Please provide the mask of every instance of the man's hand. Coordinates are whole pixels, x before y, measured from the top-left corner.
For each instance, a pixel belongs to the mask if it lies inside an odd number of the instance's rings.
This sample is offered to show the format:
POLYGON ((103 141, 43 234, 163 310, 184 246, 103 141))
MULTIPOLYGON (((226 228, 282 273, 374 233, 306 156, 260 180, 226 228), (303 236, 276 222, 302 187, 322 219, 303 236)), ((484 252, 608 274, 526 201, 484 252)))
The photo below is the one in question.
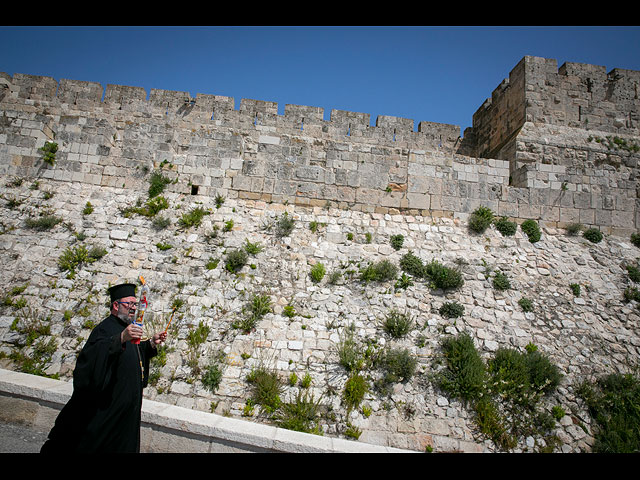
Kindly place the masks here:
POLYGON ((121 343, 125 343, 134 340, 138 340, 142 338, 143 332, 143 328, 133 323, 131 323, 122 331, 121 336, 121 343))
POLYGON ((153 335, 151 339, 151 346, 155 348, 158 344, 164 343, 166 341, 167 333, 168 332, 161 332, 153 335))

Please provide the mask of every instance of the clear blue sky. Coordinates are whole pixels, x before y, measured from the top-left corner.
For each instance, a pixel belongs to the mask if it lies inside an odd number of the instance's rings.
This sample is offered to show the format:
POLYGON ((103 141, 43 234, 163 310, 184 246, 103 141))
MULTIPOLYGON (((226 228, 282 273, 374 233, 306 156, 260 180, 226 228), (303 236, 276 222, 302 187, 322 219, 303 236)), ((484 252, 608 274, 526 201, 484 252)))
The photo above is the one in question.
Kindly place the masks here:
POLYGON ((325 119, 329 120, 331 108, 368 113, 374 126, 377 115, 388 115, 414 119, 416 128, 420 121, 454 124, 464 129, 471 126, 473 114, 523 56, 530 55, 556 59, 560 67, 565 61, 601 65, 609 71, 614 68, 640 70, 640 27, 531 27, 461 27, 286 26, 282 27, 234 26, 200 27, 104 26, 86 27, 0 26, 0 71, 10 74, 20 73, 86 81, 142 87, 149 93, 152 88, 190 92, 193 97, 198 93, 232 96, 238 109, 241 98, 278 102, 281 115, 286 103, 323 107, 325 119))

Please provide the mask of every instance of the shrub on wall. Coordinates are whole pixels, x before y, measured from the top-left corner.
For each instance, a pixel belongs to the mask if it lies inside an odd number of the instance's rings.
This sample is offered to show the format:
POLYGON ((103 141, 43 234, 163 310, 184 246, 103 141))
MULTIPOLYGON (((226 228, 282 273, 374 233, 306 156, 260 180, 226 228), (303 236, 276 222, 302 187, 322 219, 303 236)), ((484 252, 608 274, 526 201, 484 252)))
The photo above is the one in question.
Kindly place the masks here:
POLYGON ((535 220, 529 219, 524 221, 521 225, 521 229, 527 236, 530 242, 534 243, 540 240, 541 236, 541 232, 540 228, 538 224, 535 220))
POLYGON ((481 206, 474 210, 470 216, 468 225, 470 230, 476 233, 483 233, 491 224, 493 220, 494 215, 491 209, 487 207, 481 206))
POLYGON ((593 243, 599 243, 603 238, 603 236, 601 232, 596 228, 588 228, 590 229, 586 229, 583 233, 583 237, 593 243))

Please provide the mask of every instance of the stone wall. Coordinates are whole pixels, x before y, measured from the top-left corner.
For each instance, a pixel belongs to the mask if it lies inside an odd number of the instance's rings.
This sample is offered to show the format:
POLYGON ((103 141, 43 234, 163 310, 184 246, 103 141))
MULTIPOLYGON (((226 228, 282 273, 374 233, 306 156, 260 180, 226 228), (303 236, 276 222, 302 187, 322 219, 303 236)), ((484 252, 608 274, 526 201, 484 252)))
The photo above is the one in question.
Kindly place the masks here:
POLYGON ((579 221, 609 233, 628 234, 637 228, 635 178, 638 156, 637 125, 638 102, 632 94, 638 72, 616 70, 607 76, 594 74, 601 70, 567 63, 557 72, 554 61, 526 56, 474 116, 474 125, 461 140, 458 126, 421 121, 413 132, 413 120, 380 115, 371 127, 369 114, 334 110, 327 121, 321 108, 286 104, 283 115, 279 115, 277 103, 243 99, 237 111, 232 98, 152 89, 148 96, 142 88, 108 85, 104 94, 101 84, 16 74, 12 78, 4 73, 1 97, 0 169, 4 175, 39 177, 137 189, 150 170, 163 169, 176 183, 170 188, 176 192, 317 206, 329 202, 343 208, 382 213, 399 211, 426 216, 464 218, 480 204, 492 208, 496 213, 520 221, 531 217, 558 228, 579 221), (54 139, 60 145, 54 169, 43 164, 37 148, 54 139), (612 133, 624 141, 623 148, 610 142, 612 133))
MULTIPOLYGON (((9 355, 23 339, 14 326, 17 317, 47 323, 59 345, 47 372, 68 378, 91 324, 104 318, 107 285, 144 276, 152 284, 153 300, 147 326, 164 325, 174 299, 183 300, 169 344, 171 350, 157 383, 148 389, 146 397, 164 403, 242 417, 248 396, 247 373, 266 360, 284 376, 311 374, 314 393, 335 416, 322 426, 326 435, 340 436, 348 421, 362 430, 362 442, 423 451, 428 445, 438 451, 493 451, 496 447, 478 436, 470 413, 458 402, 446 398, 428 381, 443 336, 469 330, 484 356, 502 347, 522 348, 532 341, 560 367, 566 380, 549 405, 560 404, 572 412, 557 425, 561 451, 587 451, 593 439, 575 424, 589 421, 575 395, 575 384, 586 376, 625 370, 639 355, 638 311, 622 297, 629 282, 624 265, 636 261, 637 253, 627 237, 638 226, 635 185, 637 154, 629 147, 638 137, 626 133, 627 144, 608 143, 609 130, 583 130, 567 124, 542 124, 527 116, 509 141, 511 127, 500 129, 513 156, 493 158, 472 154, 484 136, 480 120, 462 141, 456 126, 423 122, 412 132, 413 120, 380 116, 373 127, 368 114, 332 110, 329 121, 319 108, 290 105, 279 116, 276 103, 243 99, 237 111, 231 98, 162 91, 109 85, 104 93, 100 84, 7 74, 0 75, 0 222, 1 286, 25 288, 0 306, 0 349, 9 355), (405 347, 420 360, 415 381, 395 385, 390 398, 366 397, 371 416, 345 411, 339 396, 348 375, 338 366, 337 347, 345 327, 356 325, 359 339, 405 347), (435 260, 461 268, 466 282, 460 291, 445 294, 420 281, 405 289, 396 289, 394 282, 363 284, 356 279, 359 267, 385 259, 395 263, 410 249, 426 261, 435 260), (531 245, 519 229, 515 237, 504 237, 493 228, 482 236, 468 234, 466 216, 481 204, 518 221, 534 217, 544 226, 542 241, 531 245), (190 366, 187 335, 202 322, 211 332, 195 359, 203 369, 219 350, 226 354, 222 383, 215 393, 207 391, 190 366), (150 176, 156 170, 172 180, 163 193, 170 207, 162 212, 171 224, 159 229, 143 215, 125 215, 122 209, 146 202, 150 176), (104 247, 107 254, 69 277, 57 264, 64 251, 79 245, 104 247), (274 308, 249 334, 233 328, 255 292, 268 295, 274 308), (409 337, 399 341, 384 336, 380 320, 393 308, 408 311, 417 323, 409 337), (222 267, 226 253, 251 241, 264 246, 237 275, 222 267), (577 221, 613 234, 598 244, 566 235, 562 227, 577 221), (278 239, 268 227, 285 211, 297 221, 293 233, 278 239), (493 267, 508 273, 515 288, 503 293, 493 290, 487 273, 493 267), (467 313, 457 321, 444 318, 437 311, 444 301, 460 301, 467 313), (208 211, 200 227, 184 228, 178 223, 183 214, 198 206, 208 211), (26 221, 48 214, 63 220, 47 232, 29 229, 26 221), (54 166, 45 165, 38 149, 49 140, 59 143, 54 166), (310 280, 310 268, 319 262, 326 266, 327 276, 319 285, 310 280), (523 295, 535 299, 535 311, 523 314, 517 303, 523 295), (589 294, 575 298, 567 285, 580 282, 589 294), (390 248, 391 235, 404 235, 403 249, 390 248), (283 311, 288 303, 299 313, 291 319, 283 311), (530 156, 514 169, 515 154, 530 156), (341 273, 338 283, 327 282, 332 272, 341 273), (82 212, 89 201, 94 206, 91 213, 82 212)), ((523 119, 520 106, 509 117, 513 125, 523 119)), ((297 385, 287 389, 287 399, 301 391, 297 385)), ((2 358, 3 368, 16 368, 7 356, 2 358)), ((534 449, 529 438, 519 449, 534 449)))

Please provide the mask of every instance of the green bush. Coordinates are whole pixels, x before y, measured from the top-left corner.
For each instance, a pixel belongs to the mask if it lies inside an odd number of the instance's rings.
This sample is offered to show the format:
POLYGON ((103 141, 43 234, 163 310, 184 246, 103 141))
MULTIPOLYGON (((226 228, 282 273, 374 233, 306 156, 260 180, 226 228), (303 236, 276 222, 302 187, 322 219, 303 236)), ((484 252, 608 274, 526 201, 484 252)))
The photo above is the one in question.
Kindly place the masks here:
POLYGON ((68 247, 58 259, 58 266, 61 271, 68 271, 68 278, 73 278, 77 269, 86 264, 92 263, 103 257, 108 252, 103 247, 97 246, 93 246, 89 249, 83 245, 79 245, 75 247, 68 247))
POLYGON ((533 310, 533 304, 532 302, 529 298, 523 297, 518 301, 518 303, 524 312, 529 312, 533 310))
POLYGON ((202 374, 201 381, 204 387, 211 392, 215 393, 220 384, 222 380, 222 370, 217 362, 211 362, 202 374))
POLYGON ((599 243, 603 238, 603 236, 601 232, 596 228, 588 228, 590 229, 586 229, 583 233, 583 237, 593 243, 599 243))
POLYGON ((407 335, 413 326, 413 322, 409 314, 400 312, 394 309, 388 313, 383 321, 383 328, 385 332, 394 338, 401 338, 407 335))
POLYGON ((311 280, 315 283, 319 283, 323 278, 326 272, 325 267, 322 263, 318 262, 311 268, 310 273, 311 280))
POLYGON ((481 206, 474 210, 470 216, 469 221, 469 229, 476 233, 483 233, 491 224, 493 220, 494 215, 491 209, 487 207, 481 206))
POLYGON ((236 273, 242 269, 246 263, 248 259, 248 255, 246 251, 242 248, 238 248, 230 251, 227 255, 225 261, 225 269, 232 273, 236 273))
POLYGON ((396 250, 396 251, 401 249, 403 245, 404 241, 404 237, 401 233, 396 235, 392 235, 390 239, 391 246, 396 250))
POLYGON ((425 267, 421 259, 415 255, 411 251, 402 256, 399 263, 402 270, 417 278, 423 278, 426 274, 425 267))
POLYGON ((408 276, 403 272, 399 279, 397 281, 394 286, 394 288, 398 290, 403 289, 405 289, 413 285, 413 281, 411 277, 408 276))
POLYGON ((585 401, 590 415, 595 423, 593 453, 637 453, 640 449, 640 380, 636 375, 615 373, 603 376, 592 382, 583 382, 579 387, 577 393, 585 401))
POLYGON ((45 142, 44 146, 38 149, 43 155, 43 161, 51 166, 55 164, 56 157, 56 153, 58 149, 57 143, 53 142, 45 142))
POLYGON ((366 363, 365 353, 363 348, 357 341, 354 335, 354 326, 349 326, 342 332, 338 346, 338 352, 339 364, 348 372, 352 374, 361 370, 365 367, 366 363))
POLYGON ((468 333, 464 332, 455 337, 446 337, 442 342, 442 349, 446 363, 445 368, 437 377, 437 383, 440 388, 455 398, 459 398, 467 403, 480 397, 485 390, 486 372, 486 367, 475 346, 472 339, 468 333))
POLYGON ((262 251, 263 247, 258 242, 254 243, 250 242, 247 238, 244 246, 244 250, 250 255, 256 255, 262 251))
POLYGON ((630 280, 634 282, 640 282, 640 269, 638 269, 638 267, 631 265, 627 265, 626 268, 630 280))
POLYGON ((574 296, 579 297, 580 295, 581 290, 581 286, 579 284, 573 283, 569 285, 570 289, 571 289, 574 296))
POLYGON ((294 228, 295 224, 295 219, 291 218, 288 214, 288 212, 284 212, 277 220, 275 224, 275 233, 277 237, 284 237, 290 235, 294 228))
POLYGON ((315 401, 314 396, 307 391, 298 391, 295 400, 291 402, 282 403, 275 416, 276 423, 280 428, 307 433, 318 434, 322 433, 319 425, 320 417, 320 403, 321 399, 315 401))
POLYGON ((628 287, 624 290, 623 295, 625 301, 629 302, 633 300, 640 302, 640 291, 635 287, 628 287))
POLYGON ((38 231, 46 231, 51 229, 58 224, 62 222, 62 218, 58 217, 54 215, 45 215, 35 219, 29 217, 25 221, 25 225, 30 229, 38 231))
POLYGON ((430 280, 433 287, 444 290, 460 288, 464 282, 461 272, 458 270, 441 265, 440 263, 435 260, 426 265, 424 270, 427 276, 430 280))
POLYGON ((568 235, 573 236, 574 236, 578 235, 583 228, 582 224, 578 223, 572 223, 566 227, 566 231, 568 235))
POLYGON ((497 271, 495 274, 493 281, 493 287, 498 290, 501 291, 507 290, 511 288, 510 282, 508 278, 503 272, 497 271))
POLYGON ((417 359, 410 353, 408 349, 390 348, 381 357, 379 365, 384 373, 383 384, 397 383, 409 381, 415 372, 417 365, 417 359))
POLYGON ((155 170, 151 175, 149 181, 148 195, 150 199, 159 195, 163 192, 166 186, 172 182, 169 178, 163 176, 161 172, 155 170))
POLYGON ((155 217, 152 221, 152 226, 157 230, 161 230, 165 229, 171 224, 171 220, 169 218, 163 217, 155 217))
POLYGON ((275 413, 282 404, 281 395, 283 389, 283 385, 276 372, 263 367, 258 367, 251 372, 247 377, 247 381, 252 385, 252 394, 251 399, 253 403, 260 405, 263 411, 269 414, 275 413))
POLYGON ((179 221, 180 225, 184 228, 196 227, 200 225, 204 216, 209 214, 209 212, 201 207, 195 207, 181 217, 179 221))
POLYGON ((538 407, 543 396, 548 396, 559 384, 562 378, 558 368, 554 365, 531 344, 527 345, 524 353, 508 348, 499 348, 485 364, 476 349, 470 336, 464 332, 455 337, 446 337, 441 343, 446 367, 435 375, 435 381, 444 392, 469 404, 475 413, 475 421, 482 433, 490 438, 500 450, 508 450, 516 446, 519 438, 526 436, 543 435, 547 441, 547 448, 553 448, 553 440, 549 435, 554 426, 554 420, 552 416, 538 407))
POLYGON ((369 265, 360 271, 360 280, 366 283, 372 281, 382 282, 396 279, 398 268, 393 263, 388 260, 382 260, 380 261, 369 265))
POLYGON ((365 395, 369 390, 368 382, 364 376, 360 374, 351 375, 345 384, 342 398, 343 402, 349 410, 351 410, 358 407, 364 398, 365 395))
POLYGON ((494 225, 499 232, 504 236, 512 236, 516 234, 517 228, 517 223, 515 222, 509 221, 506 217, 502 217, 494 222, 494 225))
POLYGON ((457 318, 461 317, 464 313, 464 306, 456 302, 446 302, 440 307, 439 311, 440 315, 446 318, 457 318))
POLYGON ((528 238, 531 243, 535 243, 540 240, 541 236, 541 231, 539 226, 537 222, 531 219, 529 219, 524 221, 521 225, 521 230, 526 234, 528 238))
POLYGON ((633 245, 637 247, 640 247, 640 233, 634 233, 630 235, 630 240, 633 245))

